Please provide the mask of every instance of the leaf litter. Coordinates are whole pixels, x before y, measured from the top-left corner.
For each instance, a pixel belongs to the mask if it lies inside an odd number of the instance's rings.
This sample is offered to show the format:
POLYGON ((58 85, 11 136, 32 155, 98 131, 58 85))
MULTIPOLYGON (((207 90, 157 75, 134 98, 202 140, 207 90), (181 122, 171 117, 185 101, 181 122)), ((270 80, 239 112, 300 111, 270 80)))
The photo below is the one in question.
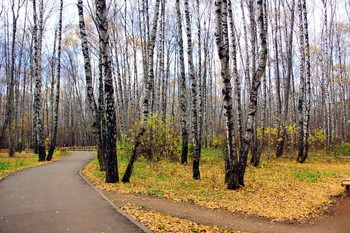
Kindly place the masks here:
MULTIPOLYGON (((311 160, 305 164, 300 164, 288 159, 276 159, 263 162, 259 169, 248 165, 245 180, 246 186, 238 190, 227 190, 224 181, 224 174, 222 157, 213 156, 202 159, 201 170, 201 180, 192 180, 192 169, 190 165, 183 165, 166 161, 161 161, 154 165, 141 159, 135 166, 135 171, 130 183, 105 184, 104 180, 105 174, 99 171, 97 159, 93 161, 85 167, 83 174, 100 189, 110 191, 117 191, 121 193, 135 193, 153 195, 180 201, 194 203, 212 209, 222 209, 245 214, 258 216, 270 219, 274 221, 303 222, 320 215, 327 214, 329 205, 333 203, 332 197, 342 195, 343 188, 340 184, 343 179, 350 176, 349 166, 350 162, 346 160, 311 160)), ((120 171, 125 169, 126 163, 120 163, 120 171)), ((134 212, 139 210, 133 208, 134 212)))

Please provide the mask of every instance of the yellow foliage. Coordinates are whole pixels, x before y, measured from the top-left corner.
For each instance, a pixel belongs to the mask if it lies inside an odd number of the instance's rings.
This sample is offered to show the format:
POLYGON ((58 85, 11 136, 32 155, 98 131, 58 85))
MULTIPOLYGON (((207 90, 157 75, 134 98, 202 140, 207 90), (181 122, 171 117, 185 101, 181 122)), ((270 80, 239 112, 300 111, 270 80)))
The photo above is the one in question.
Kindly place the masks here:
MULTIPOLYGON (((176 127, 174 120, 168 117, 166 118, 164 122, 161 116, 157 114, 150 114, 147 123, 145 132, 141 139, 141 142, 138 151, 139 153, 144 155, 150 160, 159 160, 162 158, 169 158, 175 161, 179 161, 179 154, 178 145, 180 145, 180 133, 176 127)), ((131 136, 127 139, 133 144, 139 132, 142 123, 141 121, 137 121, 129 132, 131 136)))
POLYGON ((316 130, 315 130, 311 133, 310 134, 308 139, 311 146, 312 146, 317 149, 323 149, 325 147, 325 143, 326 137, 323 129, 318 129, 316 130))
MULTIPOLYGON (((224 134, 220 134, 218 135, 214 135, 213 138, 213 147, 218 148, 225 145, 226 137, 226 135, 224 134)), ((208 137, 210 137, 209 135, 208 137)))

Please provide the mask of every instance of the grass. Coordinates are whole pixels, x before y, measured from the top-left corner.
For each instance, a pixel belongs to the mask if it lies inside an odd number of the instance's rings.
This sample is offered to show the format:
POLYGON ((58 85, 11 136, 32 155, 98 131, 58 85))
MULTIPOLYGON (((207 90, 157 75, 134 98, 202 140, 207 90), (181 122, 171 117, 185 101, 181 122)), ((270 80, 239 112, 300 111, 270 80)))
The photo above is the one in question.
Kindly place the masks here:
POLYGON ((299 168, 292 172, 292 176, 296 178, 300 181, 304 181, 310 183, 314 183, 318 181, 323 182, 325 181, 325 177, 329 177, 336 176, 336 171, 320 171, 315 169, 311 169, 299 168))
MULTIPOLYGON (((12 158, 8 157, 8 154, 3 153, 1 154, 0 155, 0 178, 2 178, 6 176, 15 171, 20 170, 27 168, 36 166, 42 164, 51 163, 49 162, 38 162, 38 155, 34 154, 18 153, 15 154, 15 157, 12 158)), ((55 161, 61 158, 62 157, 67 155, 67 153, 65 153, 59 152, 55 153, 51 162, 55 161)))
MULTIPOLYGON (((98 164, 96 159, 86 167, 84 171, 85 176, 103 190, 115 190, 125 193, 141 193, 154 195, 181 201, 189 202, 215 209, 224 209, 241 213, 260 216, 281 221, 301 221, 323 213, 331 202, 330 197, 338 195, 344 190, 340 184, 342 179, 350 176, 350 161, 342 159, 323 160, 321 159, 309 160, 304 164, 300 164, 291 159, 276 159, 268 160, 264 158, 259 169, 248 165, 245 178, 246 186, 237 191, 228 191, 224 182, 224 167, 222 151, 212 148, 203 149, 200 168, 201 172, 201 180, 192 180, 192 164, 184 165, 167 161, 161 161, 157 163, 151 163, 141 158, 135 165, 134 172, 130 183, 104 184, 105 173, 98 171, 98 164)), ((121 177, 127 164, 126 156, 124 151, 119 153, 119 167, 121 177)))

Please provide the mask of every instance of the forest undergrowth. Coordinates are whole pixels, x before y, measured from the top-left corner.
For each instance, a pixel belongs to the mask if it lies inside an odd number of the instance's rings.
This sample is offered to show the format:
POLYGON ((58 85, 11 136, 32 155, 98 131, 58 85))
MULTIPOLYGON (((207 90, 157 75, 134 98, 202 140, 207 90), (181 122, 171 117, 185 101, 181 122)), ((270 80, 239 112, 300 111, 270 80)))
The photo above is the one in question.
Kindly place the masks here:
MULTIPOLYGON (((105 172, 99 171, 98 160, 94 160, 85 167, 83 174, 99 188, 103 190, 113 190, 123 193, 135 193, 153 195, 180 201, 194 203, 212 209, 223 209, 235 212, 263 217, 276 221, 299 222, 306 221, 319 215, 328 214, 328 206, 334 202, 332 197, 344 195, 341 180, 350 176, 350 159, 310 159, 304 164, 297 163, 295 159, 285 158, 267 160, 264 155, 260 167, 248 166, 246 174, 246 186, 236 191, 227 190, 224 181, 224 163, 222 150, 211 148, 206 148, 202 150, 201 167, 201 180, 192 179, 192 164, 184 165, 168 161, 150 162, 141 157, 136 163, 134 173, 130 183, 105 184, 105 172)), ((125 151, 118 151, 119 170, 124 172, 128 159, 125 151)), ((317 156, 317 154, 311 154, 310 157, 317 156)))

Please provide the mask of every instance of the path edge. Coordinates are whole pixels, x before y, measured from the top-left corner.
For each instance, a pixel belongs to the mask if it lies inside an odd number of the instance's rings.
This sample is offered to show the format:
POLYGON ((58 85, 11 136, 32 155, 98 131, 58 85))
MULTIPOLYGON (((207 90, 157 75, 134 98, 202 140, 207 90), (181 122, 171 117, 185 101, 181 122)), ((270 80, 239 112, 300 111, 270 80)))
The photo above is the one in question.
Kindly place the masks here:
POLYGON ((116 205, 108 198, 97 188, 82 174, 82 170, 86 167, 85 166, 79 170, 79 174, 92 188, 106 201, 119 213, 125 217, 134 224, 138 227, 143 231, 147 233, 154 233, 144 225, 136 220, 125 212, 119 207, 116 205))

